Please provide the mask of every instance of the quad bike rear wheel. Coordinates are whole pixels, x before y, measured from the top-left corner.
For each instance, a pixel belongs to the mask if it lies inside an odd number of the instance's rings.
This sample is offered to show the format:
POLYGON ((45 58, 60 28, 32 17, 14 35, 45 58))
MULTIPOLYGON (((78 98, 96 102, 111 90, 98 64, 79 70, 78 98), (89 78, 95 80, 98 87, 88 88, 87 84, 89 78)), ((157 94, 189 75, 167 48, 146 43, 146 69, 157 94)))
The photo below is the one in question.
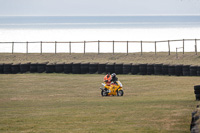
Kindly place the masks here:
POLYGON ((117 96, 123 96, 124 93, 123 90, 119 90, 117 93, 117 96))

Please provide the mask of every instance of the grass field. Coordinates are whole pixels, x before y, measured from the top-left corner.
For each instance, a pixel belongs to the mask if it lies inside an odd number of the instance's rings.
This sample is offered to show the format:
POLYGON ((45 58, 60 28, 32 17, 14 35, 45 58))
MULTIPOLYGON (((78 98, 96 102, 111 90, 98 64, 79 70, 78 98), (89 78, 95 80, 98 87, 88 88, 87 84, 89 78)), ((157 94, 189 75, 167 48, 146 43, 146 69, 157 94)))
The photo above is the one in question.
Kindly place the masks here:
POLYGON ((57 62, 101 62, 105 63, 106 62, 127 63, 156 63, 175 64, 179 64, 196 65, 200 65, 200 58, 199 54, 195 56, 195 53, 190 53, 186 52, 183 56, 182 52, 178 53, 178 58, 176 58, 176 53, 171 52, 171 55, 167 55, 169 54, 165 52, 156 53, 158 54, 156 56, 154 52, 150 53, 143 53, 143 55, 140 54, 142 53, 131 53, 127 55, 125 54, 120 53, 114 54, 102 53, 98 55, 99 54, 91 53, 81 54, 73 53, 70 55, 67 53, 63 54, 65 53, 52 54, 54 53, 49 54, 45 53, 46 54, 11 54, 1 53, 0 56, 0 63, 14 63, 35 62, 47 62, 47 61, 52 63, 57 62))
POLYGON ((90 75, 54 74, 26 74, 6 75, 0 75, 0 133, 9 132, 38 132, 42 133, 69 132, 77 133, 94 132, 122 132, 141 133, 148 132, 163 133, 172 132, 176 133, 189 132, 189 128, 191 120, 191 113, 199 102, 195 101, 193 86, 200 83, 199 77, 186 77, 164 76, 152 76, 130 75, 118 75, 118 77, 124 86, 125 95, 122 97, 101 97, 99 88, 104 76, 95 74, 90 75))

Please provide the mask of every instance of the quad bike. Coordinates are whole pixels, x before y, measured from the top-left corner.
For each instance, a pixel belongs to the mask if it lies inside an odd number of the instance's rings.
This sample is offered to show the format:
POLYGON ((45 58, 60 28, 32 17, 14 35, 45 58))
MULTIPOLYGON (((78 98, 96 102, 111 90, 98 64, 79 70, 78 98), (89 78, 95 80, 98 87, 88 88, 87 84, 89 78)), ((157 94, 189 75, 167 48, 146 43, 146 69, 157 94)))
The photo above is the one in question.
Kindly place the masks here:
POLYGON ((101 88, 100 86, 101 91, 102 89, 101 94, 103 96, 123 96, 124 92, 122 88, 123 85, 122 84, 120 81, 115 82, 117 83, 111 83, 111 85, 109 86, 104 83, 102 83, 102 86, 105 88, 101 88))

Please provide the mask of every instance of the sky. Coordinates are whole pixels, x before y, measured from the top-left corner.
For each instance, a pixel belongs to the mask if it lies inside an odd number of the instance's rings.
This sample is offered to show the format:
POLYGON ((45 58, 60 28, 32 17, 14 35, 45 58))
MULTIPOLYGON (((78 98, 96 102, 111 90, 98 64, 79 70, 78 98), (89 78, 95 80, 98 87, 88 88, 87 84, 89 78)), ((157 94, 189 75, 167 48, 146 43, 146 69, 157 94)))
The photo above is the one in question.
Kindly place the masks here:
POLYGON ((119 16, 140 15, 200 15, 200 0, 0 0, 0 16, 108 16, 112 15, 116 16, 121 15, 119 16))

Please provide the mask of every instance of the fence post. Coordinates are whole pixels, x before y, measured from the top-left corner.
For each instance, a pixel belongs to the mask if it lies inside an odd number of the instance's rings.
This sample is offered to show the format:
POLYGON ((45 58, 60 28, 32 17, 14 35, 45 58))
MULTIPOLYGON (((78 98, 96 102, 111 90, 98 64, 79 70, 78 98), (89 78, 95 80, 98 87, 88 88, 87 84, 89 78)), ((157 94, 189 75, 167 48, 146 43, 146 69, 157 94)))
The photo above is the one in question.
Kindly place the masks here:
POLYGON ((86 42, 84 40, 84 54, 85 54, 86 42))
POLYGON ((26 44, 26 52, 28 55, 28 41, 26 44))
POLYGON ((57 42, 55 40, 55 55, 57 52, 57 42))
POLYGON ((177 47, 176 49, 176 58, 178 58, 177 47))
POLYGON ((114 40, 113 42, 113 56, 114 54, 114 40))
POLYGON ((42 40, 41 42, 41 55, 42 53, 42 40))
POLYGON ((69 52, 71 56, 71 42, 69 42, 69 52))
POLYGON ((127 56, 128 54, 128 47, 129 49, 128 45, 129 47, 129 42, 127 40, 127 56))
POLYGON ((168 39, 168 51, 169 49, 168 55, 170 55, 170 41, 168 39))
POLYGON ((196 50, 195 48, 196 52, 195 50, 197 56, 197 39, 195 39, 195 46, 196 50))
POLYGON ((14 52, 14 42, 12 42, 12 55, 14 52))
POLYGON ((98 55, 100 52, 100 41, 98 39, 98 55))
POLYGON ((155 42, 155 56, 157 54, 157 50, 156 41, 155 42))
POLYGON ((143 52, 142 45, 142 40, 141 42, 141 56, 143 52))
POLYGON ((184 42, 185 42, 183 38, 183 55, 184 53, 184 42))

